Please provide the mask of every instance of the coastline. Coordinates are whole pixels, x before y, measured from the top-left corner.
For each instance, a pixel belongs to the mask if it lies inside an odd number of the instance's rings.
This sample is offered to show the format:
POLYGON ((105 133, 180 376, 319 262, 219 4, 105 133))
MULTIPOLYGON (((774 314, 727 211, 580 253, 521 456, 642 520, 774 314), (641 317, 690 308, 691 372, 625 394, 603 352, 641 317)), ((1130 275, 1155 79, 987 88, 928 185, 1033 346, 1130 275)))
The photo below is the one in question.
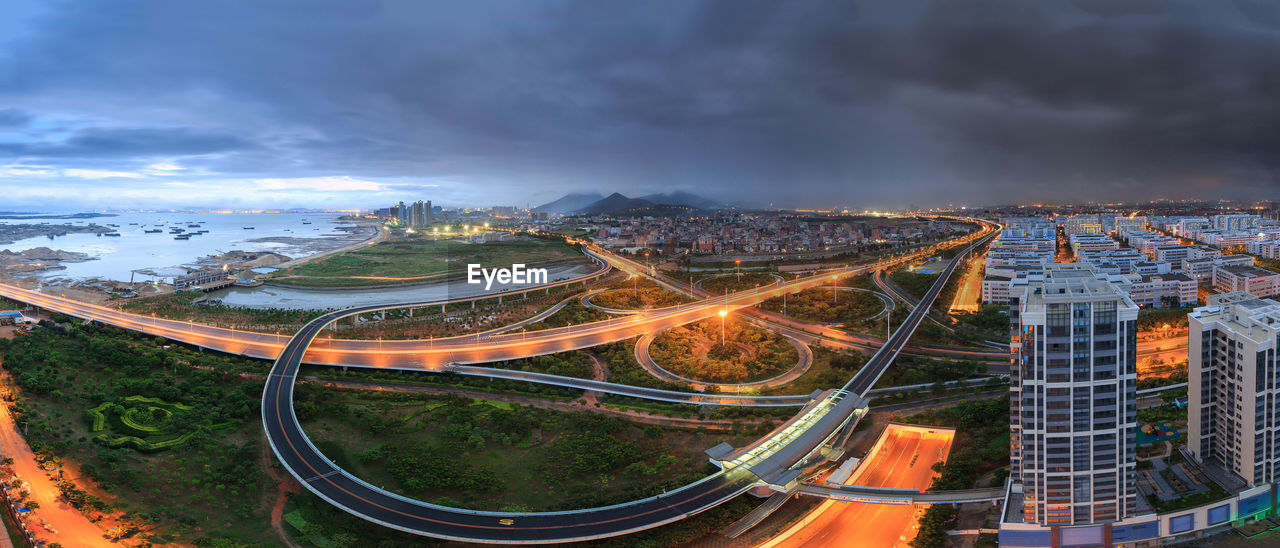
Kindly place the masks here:
POLYGON ((272 268, 285 269, 301 265, 311 261, 331 255, 379 243, 386 240, 390 235, 390 231, 380 223, 364 219, 355 219, 350 222, 359 226, 371 226, 375 229, 375 233, 367 239, 341 247, 293 259, 273 266, 272 268))
MULTIPOLYGON (((115 302, 103 287, 107 286, 133 289, 141 296, 148 296, 166 294, 175 290, 167 284, 154 284, 146 282, 127 282, 97 278, 75 279, 58 278, 51 281, 38 275, 22 275, 14 270, 0 268, 0 283, 6 284, 33 290, 40 288, 49 293, 70 296, 82 301, 100 305, 110 306, 115 302)), ((274 265, 273 268, 279 268, 283 265, 295 265, 333 254, 380 242, 388 236, 389 232, 378 223, 365 219, 354 219, 349 222, 358 226, 367 226, 375 229, 371 235, 365 239, 335 248, 324 250, 274 265)))

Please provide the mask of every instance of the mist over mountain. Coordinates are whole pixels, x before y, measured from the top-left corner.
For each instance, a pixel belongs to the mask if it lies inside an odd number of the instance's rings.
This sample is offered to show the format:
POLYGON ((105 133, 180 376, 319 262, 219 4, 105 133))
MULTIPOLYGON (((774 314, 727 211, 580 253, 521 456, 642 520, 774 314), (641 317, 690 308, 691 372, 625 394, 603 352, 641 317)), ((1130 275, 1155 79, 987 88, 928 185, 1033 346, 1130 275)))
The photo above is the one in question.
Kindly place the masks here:
POLYGON ((555 214, 566 214, 571 213, 589 206, 599 201, 604 197, 601 194, 594 192, 588 193, 571 193, 551 202, 532 208, 531 212, 538 213, 543 212, 555 214))
POLYGON ((683 191, 676 191, 674 192, 648 195, 637 198, 654 203, 652 204, 686 206, 706 210, 714 210, 724 206, 720 202, 691 193, 683 191))
POLYGON ((684 210, 690 208, 694 210, 714 210, 722 207, 723 203, 684 191, 676 191, 667 193, 656 193, 634 198, 615 192, 604 198, 599 193, 587 192, 571 193, 551 202, 532 208, 533 213, 543 212, 566 215, 571 214, 585 214, 589 215, 608 214, 637 213, 647 209, 661 210, 667 212, 684 210), (664 208, 660 206, 676 206, 673 208, 664 208))

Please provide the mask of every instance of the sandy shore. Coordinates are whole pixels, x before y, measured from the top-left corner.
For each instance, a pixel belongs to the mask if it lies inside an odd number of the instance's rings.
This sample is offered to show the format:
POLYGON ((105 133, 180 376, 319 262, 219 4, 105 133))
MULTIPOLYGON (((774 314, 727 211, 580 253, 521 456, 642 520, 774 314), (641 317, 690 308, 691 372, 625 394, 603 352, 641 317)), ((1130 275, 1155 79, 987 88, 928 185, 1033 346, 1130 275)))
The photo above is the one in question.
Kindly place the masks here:
POLYGON ((369 238, 340 247, 332 249, 321 251, 278 264, 273 267, 283 269, 300 265, 320 258, 374 244, 384 241, 390 235, 390 231, 383 224, 372 221, 365 221, 355 221, 356 225, 367 226, 371 226, 375 229, 375 233, 369 238))

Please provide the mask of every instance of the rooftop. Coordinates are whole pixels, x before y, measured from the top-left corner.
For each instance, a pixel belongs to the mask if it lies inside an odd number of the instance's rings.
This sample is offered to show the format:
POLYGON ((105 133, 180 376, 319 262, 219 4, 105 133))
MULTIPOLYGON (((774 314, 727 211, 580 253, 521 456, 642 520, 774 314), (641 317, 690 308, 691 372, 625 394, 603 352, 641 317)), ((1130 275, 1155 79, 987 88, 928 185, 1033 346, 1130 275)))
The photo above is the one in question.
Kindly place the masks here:
POLYGON ((1226 265, 1219 268, 1233 275, 1247 277, 1262 277, 1276 275, 1278 273, 1249 265, 1226 265))
POLYGON ((1204 324, 1216 323, 1222 328, 1248 338, 1261 345, 1265 344, 1274 339, 1275 333, 1280 327, 1280 302, 1270 299, 1262 299, 1245 292, 1231 292, 1208 297, 1209 306, 1196 308, 1190 315, 1204 324))

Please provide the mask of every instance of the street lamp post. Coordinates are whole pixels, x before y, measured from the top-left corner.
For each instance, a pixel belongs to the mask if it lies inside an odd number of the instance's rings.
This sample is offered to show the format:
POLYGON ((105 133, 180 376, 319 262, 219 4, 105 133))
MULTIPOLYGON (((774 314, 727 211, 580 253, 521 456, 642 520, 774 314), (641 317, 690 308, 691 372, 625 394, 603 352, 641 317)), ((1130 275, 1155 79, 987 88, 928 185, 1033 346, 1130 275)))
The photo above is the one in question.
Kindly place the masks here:
POLYGON ((740 266, 741 260, 736 258, 735 263, 735 271, 737 278, 738 281, 740 281, 740 266))
POLYGON ((836 283, 838 279, 838 275, 832 275, 833 285, 833 304, 838 302, 837 293, 837 287, 836 283))
POLYGON ((722 321, 722 340, 721 342, 722 348, 725 344, 725 318, 727 314, 727 310, 723 309, 719 311, 719 315, 722 321))

